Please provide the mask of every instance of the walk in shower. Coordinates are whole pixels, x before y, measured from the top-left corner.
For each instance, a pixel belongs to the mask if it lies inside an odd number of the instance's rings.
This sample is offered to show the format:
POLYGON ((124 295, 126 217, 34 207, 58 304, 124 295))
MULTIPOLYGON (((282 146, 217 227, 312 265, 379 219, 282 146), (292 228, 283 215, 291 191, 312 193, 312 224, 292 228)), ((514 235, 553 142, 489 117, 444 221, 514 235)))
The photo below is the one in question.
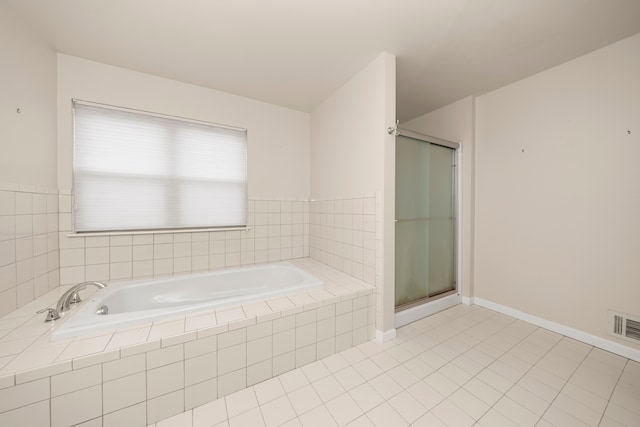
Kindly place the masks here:
POLYGON ((456 266, 456 154, 458 144, 403 130, 397 130, 396 135, 395 268, 395 299, 396 313, 443 297, 457 293, 456 266))

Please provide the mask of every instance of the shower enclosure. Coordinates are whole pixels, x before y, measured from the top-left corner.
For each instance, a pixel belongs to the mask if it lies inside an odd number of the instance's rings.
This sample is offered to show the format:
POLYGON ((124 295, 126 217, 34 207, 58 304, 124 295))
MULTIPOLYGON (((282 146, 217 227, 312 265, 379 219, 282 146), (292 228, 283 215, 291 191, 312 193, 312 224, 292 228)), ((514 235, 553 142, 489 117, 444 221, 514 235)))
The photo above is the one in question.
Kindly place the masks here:
POLYGON ((398 312, 457 292, 456 277, 456 154, 457 144, 398 129, 396 136, 396 175, 395 258, 395 305, 398 312))

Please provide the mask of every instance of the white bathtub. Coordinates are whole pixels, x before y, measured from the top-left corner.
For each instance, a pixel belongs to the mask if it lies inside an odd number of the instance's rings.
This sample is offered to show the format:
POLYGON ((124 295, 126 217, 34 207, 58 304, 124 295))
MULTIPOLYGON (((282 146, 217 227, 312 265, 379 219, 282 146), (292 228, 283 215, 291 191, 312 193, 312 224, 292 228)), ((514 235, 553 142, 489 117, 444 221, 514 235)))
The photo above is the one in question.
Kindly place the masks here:
POLYGON ((186 275, 156 278, 109 284, 106 288, 100 290, 80 306, 65 313, 62 320, 57 321, 52 333, 52 340, 56 340, 86 335, 133 326, 175 316, 183 315, 222 307, 271 298, 280 295, 319 288, 323 284, 320 280, 303 270, 288 263, 279 263, 186 275), (108 307, 108 314, 100 315, 95 313, 103 306, 108 307))

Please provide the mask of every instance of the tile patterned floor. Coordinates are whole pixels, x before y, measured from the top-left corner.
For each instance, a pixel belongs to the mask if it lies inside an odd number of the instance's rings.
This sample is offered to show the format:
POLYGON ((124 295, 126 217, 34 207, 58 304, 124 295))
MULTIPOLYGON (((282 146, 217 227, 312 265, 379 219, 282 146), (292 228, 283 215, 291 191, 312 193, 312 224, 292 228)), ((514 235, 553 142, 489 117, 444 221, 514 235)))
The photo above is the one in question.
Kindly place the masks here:
POLYGON ((616 355, 521 321, 475 306, 460 305, 399 329, 397 339, 383 344, 368 342, 202 406, 157 423, 154 427, 267 426, 461 426, 533 426, 548 427, 599 426, 603 427, 640 426, 640 363, 616 355))

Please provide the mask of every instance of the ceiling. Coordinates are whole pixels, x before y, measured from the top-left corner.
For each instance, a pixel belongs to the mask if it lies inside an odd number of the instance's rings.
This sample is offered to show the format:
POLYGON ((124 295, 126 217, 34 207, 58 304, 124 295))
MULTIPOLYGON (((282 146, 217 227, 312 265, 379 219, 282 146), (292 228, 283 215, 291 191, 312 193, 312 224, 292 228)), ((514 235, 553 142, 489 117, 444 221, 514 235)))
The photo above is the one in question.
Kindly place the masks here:
POLYGON ((313 109, 383 51, 397 55, 397 115, 402 122, 411 119, 469 95, 478 95, 518 80, 640 32, 640 0, 246 0, 0 0, 10 6, 57 51, 105 63, 240 95, 307 112, 313 109))

